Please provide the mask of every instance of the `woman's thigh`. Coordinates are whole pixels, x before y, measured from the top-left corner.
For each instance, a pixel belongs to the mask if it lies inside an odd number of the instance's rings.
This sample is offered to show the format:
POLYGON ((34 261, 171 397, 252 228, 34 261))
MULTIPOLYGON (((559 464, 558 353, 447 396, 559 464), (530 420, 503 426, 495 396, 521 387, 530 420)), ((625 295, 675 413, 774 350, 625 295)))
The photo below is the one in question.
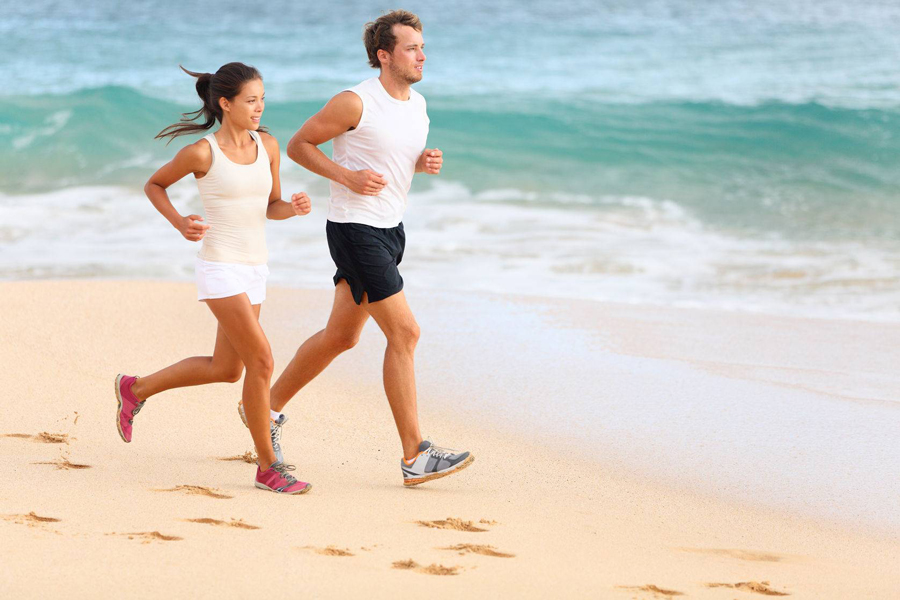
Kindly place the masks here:
POLYGON ((219 299, 208 299, 206 303, 219 323, 214 360, 218 360, 221 352, 221 358, 225 360, 234 357, 245 365, 251 364, 254 359, 260 358, 260 352, 270 357, 271 353, 268 341, 259 323, 259 315, 260 305, 251 305, 246 293, 219 299))

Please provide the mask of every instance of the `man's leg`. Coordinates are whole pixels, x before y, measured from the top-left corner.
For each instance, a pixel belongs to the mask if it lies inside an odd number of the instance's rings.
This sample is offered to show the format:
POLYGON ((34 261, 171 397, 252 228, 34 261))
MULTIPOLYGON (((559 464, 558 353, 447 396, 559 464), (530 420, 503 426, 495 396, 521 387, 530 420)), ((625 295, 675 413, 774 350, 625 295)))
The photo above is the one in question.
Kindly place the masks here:
POLYGON ((374 303, 363 303, 367 311, 375 320, 387 338, 383 373, 385 390, 403 446, 404 458, 411 459, 417 455, 422 438, 419 430, 414 365, 414 351, 419 338, 419 327, 406 300, 404 292, 400 291, 392 296, 374 303))
POLYGON ((320 373, 341 353, 355 346, 369 314, 364 307, 356 304, 346 280, 340 280, 335 288, 335 297, 332 311, 325 329, 319 331, 304 342, 271 389, 271 409, 281 412, 283 408, 294 395, 320 373))

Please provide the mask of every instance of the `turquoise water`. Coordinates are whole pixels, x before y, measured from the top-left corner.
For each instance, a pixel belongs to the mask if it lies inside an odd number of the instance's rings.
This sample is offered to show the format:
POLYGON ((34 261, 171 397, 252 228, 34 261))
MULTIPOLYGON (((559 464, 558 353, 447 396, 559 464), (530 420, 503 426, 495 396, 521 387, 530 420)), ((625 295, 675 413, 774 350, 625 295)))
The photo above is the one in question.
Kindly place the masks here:
MULTIPOLYGON (((849 6, 836 0, 791 3, 732 1, 702 4, 671 0, 633 5, 621 2, 463 2, 421 9, 428 58, 424 80, 416 87, 427 97, 432 125, 429 143, 446 151, 446 166, 440 180, 422 178, 414 184, 409 218, 421 225, 418 249, 409 262, 427 284, 638 302, 669 303, 886 319, 900 319, 900 68, 900 5, 849 6)), ((190 80, 176 66, 208 71, 232 59, 258 66, 265 77, 268 102, 264 122, 282 143, 333 94, 371 75, 360 39, 361 25, 387 7, 374 2, 342 2, 310 7, 283 1, 254 6, 229 1, 169 2, 124 7, 108 0, 74 4, 38 1, 13 5, 0 24, 0 48, 8 83, 0 93, 0 227, 0 277, 168 274, 165 265, 137 261, 127 269, 106 258, 116 243, 84 221, 73 237, 87 237, 73 260, 63 224, 36 226, 78 206, 103 222, 107 196, 121 199, 116 223, 136 219, 153 228, 153 215, 140 210, 142 182, 183 144, 152 141, 152 135, 196 105, 190 80), (34 255, 35 239, 58 236, 59 244, 34 255), (55 252, 68 255, 62 266, 52 264, 55 252)), ((284 180, 325 197, 322 181, 288 165, 284 180)), ((292 243, 275 231, 273 242, 288 251, 292 243)), ((141 230, 149 238, 167 233, 161 228, 141 230)))

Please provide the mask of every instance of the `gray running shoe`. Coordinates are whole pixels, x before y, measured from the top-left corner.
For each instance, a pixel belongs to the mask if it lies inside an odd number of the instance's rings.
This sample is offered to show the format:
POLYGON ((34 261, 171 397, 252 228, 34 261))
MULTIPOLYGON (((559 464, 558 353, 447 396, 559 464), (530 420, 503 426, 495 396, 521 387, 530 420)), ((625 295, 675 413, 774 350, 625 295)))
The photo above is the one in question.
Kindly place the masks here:
POLYGON ((460 452, 435 446, 430 439, 420 443, 417 456, 411 462, 401 459, 401 470, 403 474, 404 486, 412 486, 453 474, 467 467, 474 461, 474 457, 468 452, 460 452))
MULTIPOLYGON (((287 416, 282 414, 278 421, 270 419, 270 431, 273 448, 278 462, 284 463, 283 453, 280 445, 280 441, 282 433, 282 428, 288 420, 287 416)), ((244 425, 249 427, 247 422, 242 400, 238 404, 238 413, 244 425)), ((294 465, 286 465, 292 469, 294 465)))

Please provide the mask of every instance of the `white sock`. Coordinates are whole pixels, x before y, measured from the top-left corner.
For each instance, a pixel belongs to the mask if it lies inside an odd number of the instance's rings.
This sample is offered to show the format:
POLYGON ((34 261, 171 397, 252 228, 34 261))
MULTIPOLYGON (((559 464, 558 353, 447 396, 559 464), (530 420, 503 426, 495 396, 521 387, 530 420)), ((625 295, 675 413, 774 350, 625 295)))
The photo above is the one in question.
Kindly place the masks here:
POLYGON ((283 413, 277 412, 273 410, 270 409, 270 415, 272 420, 278 421, 283 415, 283 413))

